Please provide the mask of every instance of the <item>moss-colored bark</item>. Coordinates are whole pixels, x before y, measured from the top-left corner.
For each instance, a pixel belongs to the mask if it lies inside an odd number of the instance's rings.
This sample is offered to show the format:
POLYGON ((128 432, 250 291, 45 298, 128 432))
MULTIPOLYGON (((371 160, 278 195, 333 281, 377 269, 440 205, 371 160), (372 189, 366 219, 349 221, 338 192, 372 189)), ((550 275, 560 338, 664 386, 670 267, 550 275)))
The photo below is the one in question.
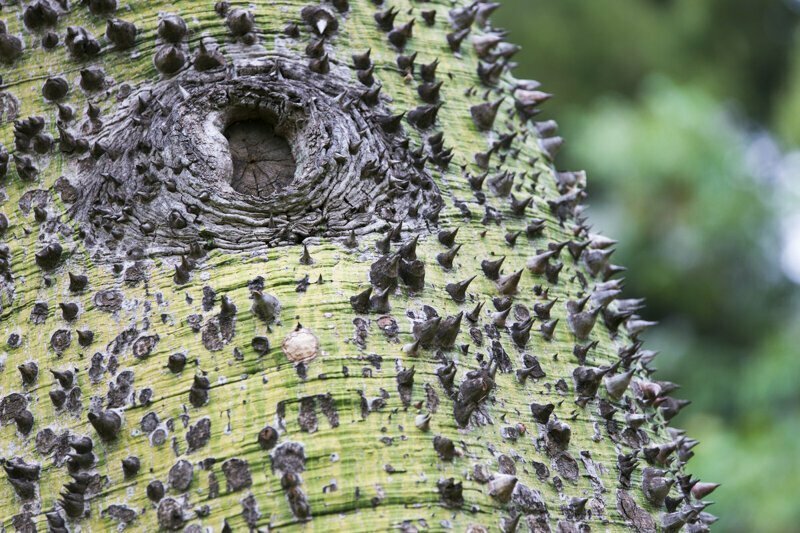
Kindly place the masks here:
MULTIPOLYGON (((339 29, 329 40, 333 66, 348 67, 352 54, 371 49, 376 75, 394 112, 408 111, 421 104, 416 89, 421 80, 403 77, 396 68, 397 51, 376 27, 374 13, 391 5, 399 9, 396 25, 417 18, 404 54, 418 53, 416 65, 439 59, 442 105, 435 126, 422 133, 403 121, 413 149, 439 130, 455 156, 446 170, 426 165, 446 204, 437 223, 402 235, 403 242, 419 235, 417 255, 425 265, 425 289, 412 293, 402 282, 390 297, 391 313, 358 314, 351 308, 349 298, 370 286, 369 267, 380 255, 374 247, 382 232, 359 235, 357 249, 348 249, 339 238, 312 236, 305 240, 314 264, 300 264, 301 246, 281 246, 248 254, 212 250, 197 264, 187 285, 175 285, 173 257, 140 260, 147 278, 131 284, 124 279, 134 262, 93 258, 77 234, 82 225, 65 214, 69 207, 53 188, 60 175, 78 181, 71 158, 57 150, 38 158, 40 173, 35 183, 19 180, 12 163, 3 184, 2 210, 11 223, 3 238, 8 247, 11 279, 3 296, 1 335, 20 334, 21 346, 3 345, 2 393, 22 392, 36 421, 26 437, 12 420, 0 429, 3 456, 42 465, 35 498, 22 500, 9 483, 0 483, 0 515, 6 528, 30 522, 45 530, 45 513, 59 507, 59 492, 70 480, 67 468, 36 448, 37 435, 46 429, 93 437, 96 462, 84 471, 101 475, 101 483, 87 493, 87 516, 67 522, 94 532, 115 526, 108 507, 122 504, 136 512, 130 528, 158 527, 157 504, 147 499, 146 486, 156 478, 167 484, 169 469, 181 458, 194 464, 194 477, 187 491, 169 489, 166 495, 185 502, 184 523, 239 530, 249 527, 241 503, 252 494, 259 511, 249 525, 265 529, 293 526, 316 530, 463 529, 480 525, 492 530, 520 509, 519 502, 502 503, 473 475, 474 464, 484 464, 495 474, 510 457, 520 484, 542 493, 548 513, 522 512, 521 529, 527 516, 566 530, 584 523, 594 530, 624 530, 635 526, 618 508, 619 474, 616 456, 634 451, 622 435, 625 410, 648 415, 643 431, 653 443, 672 442, 659 409, 644 405, 639 388, 631 388, 617 405, 617 433, 599 414, 598 398, 608 398, 602 384, 598 396, 576 404, 573 346, 596 340, 585 365, 598 368, 619 362, 619 350, 635 341, 622 329, 612 334, 600 319, 587 340, 577 340, 569 329, 566 302, 590 293, 597 280, 564 247, 559 256, 565 264, 556 284, 525 269, 526 260, 549 243, 586 242, 586 229, 574 215, 560 222, 548 203, 560 197, 551 160, 539 149, 537 130, 514 110, 514 79, 505 71, 498 86, 485 86, 476 74, 478 59, 470 38, 491 31, 476 24, 457 54, 447 44, 448 11, 467 2, 389 0, 379 7, 366 0, 354 0, 344 14, 323 3, 339 20, 339 29), (512 304, 530 309, 546 300, 535 287, 558 299, 551 316, 559 319, 552 340, 544 340, 538 318, 525 349, 515 346, 506 327, 497 328, 499 341, 518 370, 524 354, 537 357, 547 377, 520 382, 513 371, 496 375, 496 384, 481 407, 485 415, 460 428, 453 416, 453 405, 435 372, 447 359, 457 362, 456 386, 490 357, 492 298, 499 296, 497 285, 481 272, 480 262, 506 256, 503 273, 525 270, 512 304), (486 202, 503 213, 500 224, 482 221, 484 211, 467 181, 467 174, 479 175, 473 154, 485 151, 504 133, 518 133, 509 148, 492 155, 490 173, 516 172, 514 196, 535 198, 522 217, 512 213, 508 197, 496 195, 485 184, 486 202), (267 424, 280 430, 278 443, 301 442, 306 459, 301 486, 312 513, 304 523, 292 511, 268 452, 259 447, 257 434, 267 424), (471 311, 478 302, 485 302, 478 325, 464 320, 454 348, 408 354, 402 347, 413 341, 411 312, 420 317, 424 305, 434 308, 442 317, 471 311), (124 418, 120 434, 111 442, 102 441, 86 417, 91 408, 106 407, 109 385, 126 369, 134 373, 133 389, 120 410, 124 418), (227 296, 237 307, 234 339, 211 352, 190 325, 189 315, 201 315, 203 324, 219 313, 220 296, 227 296), (158 335, 159 341, 149 356, 138 360, 127 345, 117 354, 118 367, 91 381, 88 370, 96 353, 108 364, 116 337, 131 326, 141 335, 158 335), (555 416, 571 425, 571 437, 564 456, 553 451, 544 426, 533 421, 529 403, 556 403, 555 416), (299 322, 321 342, 318 356, 299 371, 280 347, 299 322), (48 370, 74 369, 81 392, 81 408, 56 410, 47 393, 60 387, 48 370), (282 306, 278 322, 269 326, 253 314, 249 282, 259 276, 282 306), (43 272, 33 259, 46 226, 55 225, 66 254, 55 270, 43 272), (492 131, 480 132, 469 114, 472 105, 505 97, 492 131), (246 460, 253 483, 238 490, 228 490, 222 464, 233 458, 246 460), (442 269, 435 256, 446 249, 437 241, 436 232, 458 227, 459 250, 452 269, 442 269), (35 188, 45 191, 49 222, 41 223, 18 206, 21 197, 35 188), (464 504, 458 509, 444 507, 436 482, 449 477, 463 483, 464 504), (188 400, 195 374, 202 373, 211 381, 208 404, 195 408, 188 400), (96 292, 112 287, 125 294, 121 310, 110 313, 96 307, 96 292), (211 440, 189 452, 186 432, 205 417, 210 418, 211 440), (415 368, 410 406, 403 406, 396 379, 399 368, 415 368), (156 446, 140 424, 147 413, 155 413, 167 435, 164 443, 156 446), (451 438, 459 454, 451 461, 440 460, 432 444, 435 436, 451 438), (445 285, 474 276, 463 305, 452 301, 445 285), (38 362, 39 376, 33 385, 23 386, 16 368, 28 360, 38 362), (72 331, 72 343, 59 354, 51 346, 51 336, 58 328, 72 331), (89 274, 88 289, 71 294, 67 272, 89 274), (73 323, 63 320, 58 303, 78 302, 81 313, 73 323), (137 475, 125 478, 120 461, 136 455, 143 465, 137 475), (187 367, 177 375, 166 368, 169 355, 186 353, 187 367), (46 322, 34 325, 29 318, 36 302, 49 303, 46 322), (527 238, 525 228, 533 217, 547 220, 539 236, 527 238), (272 348, 260 356, 250 344, 254 336, 267 336, 272 348), (77 342, 76 329, 92 329, 95 341, 85 349, 77 342), (330 395, 338 420, 332 424, 321 408, 324 395, 330 395), (213 310, 203 310, 203 288, 209 286, 217 293, 213 310), (356 316, 366 320, 368 334, 361 347, 356 340, 356 316), (573 498, 589 498, 585 511, 576 515, 566 508, 573 498), (316 427, 299 413, 315 397, 316 427), (385 398, 382 408, 362 412, 362 399, 385 398), (414 418, 430 411, 430 430, 417 429, 414 418), (436 24, 428 27, 419 16, 421 10, 436 10, 436 24), (380 331, 386 316, 397 322, 396 335, 380 331), (508 426, 524 430, 516 440, 503 437, 508 426), (473 217, 466 218, 455 202, 465 201, 473 217), (138 395, 149 387, 153 397, 143 405, 138 395), (305 275, 310 282, 304 292, 295 288, 305 275), (504 237, 522 230, 513 247, 504 237), (536 462, 547 466, 548 475, 537 475, 536 462), (578 469, 574 479, 564 479, 573 463, 578 469), (220 486, 216 496, 209 487, 214 476, 220 486), (590 280, 583 288, 578 273, 590 280), (482 344, 469 329, 482 333, 482 344)), ((41 115, 56 138, 57 108, 40 96, 46 77, 61 73, 72 85, 67 100, 82 117, 88 100, 100 105, 103 117, 115 116, 121 84, 139 87, 163 78, 153 65, 159 14, 178 13, 189 25, 188 49, 194 52, 203 36, 218 41, 229 65, 278 54, 304 56, 310 33, 300 20, 301 1, 232 2, 254 13, 259 44, 250 46, 234 41, 211 1, 122 1, 116 15, 140 28, 134 49, 118 52, 103 37, 106 20, 77 5, 61 15, 56 29, 63 38, 67 26, 83 26, 104 44, 100 56, 83 62, 72 60, 63 45, 45 52, 36 34, 23 29, 20 4, 2 11, 9 32, 25 39, 24 55, 3 69, 3 89, 20 100, 19 118, 41 115), (101 65, 112 81, 104 93, 86 96, 77 85, 78 71, 87 65, 101 65), (286 37, 284 27, 293 21, 301 26, 300 38, 286 37)), ((659 510, 641 496, 641 465, 632 476, 630 496, 658 521, 659 510)), ((14 152, 13 122, 0 123, 0 142, 14 152)), ((650 381, 640 362, 634 362, 637 380, 650 381)), ((670 466, 682 470, 682 460, 669 453, 670 466)), ((648 520, 640 516, 635 524, 647 530, 648 520)), ((507 326, 520 320, 514 307, 507 326)), ((682 496, 677 484, 671 496, 682 496)))

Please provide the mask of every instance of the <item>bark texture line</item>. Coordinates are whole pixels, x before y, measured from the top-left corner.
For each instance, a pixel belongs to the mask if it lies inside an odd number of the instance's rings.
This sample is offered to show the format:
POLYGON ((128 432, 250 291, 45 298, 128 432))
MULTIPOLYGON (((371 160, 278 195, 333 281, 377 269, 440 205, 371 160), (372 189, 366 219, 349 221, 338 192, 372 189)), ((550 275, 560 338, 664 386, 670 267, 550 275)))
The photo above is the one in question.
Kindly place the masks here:
POLYGON ((233 531, 293 527, 319 530, 706 531, 714 519, 703 500, 718 485, 695 480, 683 470, 697 443, 667 424, 687 403, 670 395, 677 387, 652 377, 653 354, 638 338, 651 324, 639 316, 642 301, 621 297, 623 268, 611 262, 615 241, 594 233, 582 213, 586 174, 557 169, 553 160, 562 143, 554 121, 535 121, 548 95, 535 80, 517 80, 509 73, 518 50, 488 19, 499 4, 478 0, 360 0, 215 2, 207 0, 26 0, 0 3, 0 335, 0 450, 6 477, 0 480, 0 519, 4 528, 26 531, 99 531, 113 528, 233 531))

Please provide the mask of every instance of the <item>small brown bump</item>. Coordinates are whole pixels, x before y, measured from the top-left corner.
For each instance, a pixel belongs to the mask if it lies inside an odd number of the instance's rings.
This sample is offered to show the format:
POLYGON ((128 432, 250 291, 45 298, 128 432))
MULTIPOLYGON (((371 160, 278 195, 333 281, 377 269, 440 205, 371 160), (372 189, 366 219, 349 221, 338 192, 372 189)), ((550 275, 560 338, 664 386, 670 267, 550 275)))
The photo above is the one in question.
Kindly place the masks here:
POLYGON ((114 411, 106 410, 107 411, 89 412, 88 419, 97 432, 100 437, 106 440, 112 440, 116 438, 120 431, 122 423, 122 419, 120 415, 114 411))
POLYGON ((226 25, 231 33, 236 37, 241 37, 251 32, 255 29, 255 20, 252 12, 240 8, 236 8, 229 11, 226 17, 226 25))
POLYGON ((338 30, 338 21, 332 13, 323 7, 310 5, 304 7, 301 11, 300 15, 303 20, 314 33, 319 36, 330 36, 338 30))
POLYGON ((65 78, 58 76, 47 78, 42 87, 42 94, 44 98, 50 101, 57 101, 63 99, 67 94, 69 90, 69 84, 65 78))
POLYGON ((188 28, 183 18, 176 14, 165 14, 159 21, 157 31, 160 38, 169 43, 179 43, 185 38, 188 33, 188 28))
POLYGON ((33 361, 28 361, 18 366, 18 369, 21 375, 23 384, 28 385, 33 384, 36 380, 39 372, 38 365, 33 361))
POLYGON ((521 269, 516 272, 508 275, 499 277, 496 283, 497 288, 500 293, 506 295, 510 295, 517 292, 517 288, 523 272, 523 270, 521 269))
POLYGON ((90 11, 94 15, 104 15, 113 14, 117 9, 117 0, 88 0, 84 3, 87 3, 90 11))
POLYGON ((499 273, 502 266, 505 260, 505 256, 503 256, 499 259, 493 261, 486 259, 481 262, 481 267, 484 273, 489 280, 495 281, 499 279, 499 273))
POLYGON ((186 61, 186 57, 183 51, 178 47, 170 45, 164 45, 158 49, 154 57, 154 65, 161 73, 169 75, 175 73, 183 67, 186 61))
POLYGON ((258 433, 258 442, 260 446, 263 450, 269 450, 273 448, 277 443, 279 436, 278 432, 271 426, 266 426, 258 433))
POLYGON ((93 331, 89 330, 77 330, 79 345, 83 347, 87 347, 92 344, 94 339, 94 335, 93 331))
POLYGON ((129 456, 122 460, 122 467, 125 477, 133 477, 139 472, 141 465, 139 458, 135 456, 129 456))
POLYGON ((311 361, 318 356, 320 347, 318 339, 310 329, 305 328, 298 324, 296 328, 285 338, 282 344, 282 348, 287 358, 294 363, 299 363, 311 361))
POLYGON ((467 289, 476 276, 473 275, 472 277, 466 279, 459 282, 451 283, 447 284, 445 289, 454 301, 461 303, 466 300, 466 293, 467 289))
POLYGON ((460 250, 463 245, 459 244, 444 252, 437 254, 437 261, 443 268, 448 269, 452 268, 454 259, 459 250, 460 250))
POLYGON ((133 23, 117 18, 107 20, 106 29, 106 37, 111 42, 120 50, 128 49, 134 46, 136 41, 137 29, 133 23))

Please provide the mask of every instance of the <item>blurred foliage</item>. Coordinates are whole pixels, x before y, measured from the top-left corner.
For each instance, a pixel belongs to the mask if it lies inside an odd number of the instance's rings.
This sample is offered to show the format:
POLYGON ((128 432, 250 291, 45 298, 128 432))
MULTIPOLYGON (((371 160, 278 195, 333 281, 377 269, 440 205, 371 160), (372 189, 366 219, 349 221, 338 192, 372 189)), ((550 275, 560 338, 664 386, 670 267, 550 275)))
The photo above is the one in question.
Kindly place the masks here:
POLYGON ((595 0, 502 0, 503 7, 492 20, 512 31, 512 41, 523 45, 525 52, 518 55, 519 71, 542 79, 564 105, 582 105, 605 92, 618 92, 628 95, 635 95, 644 74, 660 71, 680 83, 689 82, 722 99, 734 98, 756 118, 767 117, 772 109, 773 96, 784 80, 796 19, 788 4, 777 0, 595 0))
MULTIPOLYGON (((790 151, 800 142, 800 2, 736 0, 505 0, 492 22, 510 31, 510 41, 523 45, 515 75, 539 80, 555 95, 543 116, 557 118, 567 144, 558 163, 562 169, 587 168, 590 180, 589 217, 596 230, 620 240, 614 261, 627 266, 625 295, 647 297, 646 318, 662 321, 648 339, 649 347, 660 350, 657 378, 681 383, 680 395, 694 401, 674 422, 702 441, 688 469, 702 479, 724 483, 711 498, 717 502, 710 510, 721 517, 716 531, 797 532, 800 512, 792 497, 800 492, 800 361, 797 351, 800 311, 798 288, 780 270, 781 230, 788 193, 778 176, 780 150, 763 150, 765 131, 770 144, 790 151)), ((796 171, 793 188, 800 188, 800 171, 796 171)))
POLYGON ((800 32, 796 32, 794 41, 792 59, 788 69, 787 80, 779 96, 778 103, 773 114, 777 131, 787 141, 795 145, 800 145, 800 99, 800 32))
POLYGON ((590 212, 600 211, 591 219, 598 228, 620 239, 619 254, 638 264, 634 279, 638 290, 646 290, 651 311, 663 315, 674 308, 691 310, 693 326, 706 336, 722 332, 730 344, 754 343, 775 320, 781 306, 775 304, 786 292, 773 271, 778 243, 761 186, 746 173, 744 161, 747 139, 732 123, 721 107, 700 90, 681 89, 662 78, 648 78, 634 105, 619 98, 604 98, 576 117, 568 115, 565 122, 574 133, 567 136, 573 156, 603 180, 590 194, 590 212), (745 307, 764 310, 758 313, 742 313, 745 307), (718 305, 705 305, 713 300, 718 305))

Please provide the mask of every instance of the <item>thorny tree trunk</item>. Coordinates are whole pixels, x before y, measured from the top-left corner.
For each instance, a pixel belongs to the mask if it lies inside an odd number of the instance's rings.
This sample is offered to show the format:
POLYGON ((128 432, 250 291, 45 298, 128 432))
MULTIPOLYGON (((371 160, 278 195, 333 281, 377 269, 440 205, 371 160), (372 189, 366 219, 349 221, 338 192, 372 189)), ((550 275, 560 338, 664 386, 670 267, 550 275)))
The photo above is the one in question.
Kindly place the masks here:
POLYGON ((306 524, 316 529, 595 530, 705 530, 713 520, 701 500, 717 485, 697 482, 682 472, 695 443, 665 425, 685 404, 669 396, 672 384, 650 380, 652 353, 641 348, 640 300, 621 299, 620 268, 609 262, 615 241, 593 234, 580 214, 585 175, 555 170, 556 123, 532 119, 549 95, 508 73, 516 49, 487 20, 497 4, 456 0, 301 0, 236 2, 127 0, 40 0, 17 2, 2 1, 0 123, 2 193, 2 390, 0 439, 7 478, 0 485, 0 513, 4 528, 99 531, 113 527, 238 530, 306 524))

